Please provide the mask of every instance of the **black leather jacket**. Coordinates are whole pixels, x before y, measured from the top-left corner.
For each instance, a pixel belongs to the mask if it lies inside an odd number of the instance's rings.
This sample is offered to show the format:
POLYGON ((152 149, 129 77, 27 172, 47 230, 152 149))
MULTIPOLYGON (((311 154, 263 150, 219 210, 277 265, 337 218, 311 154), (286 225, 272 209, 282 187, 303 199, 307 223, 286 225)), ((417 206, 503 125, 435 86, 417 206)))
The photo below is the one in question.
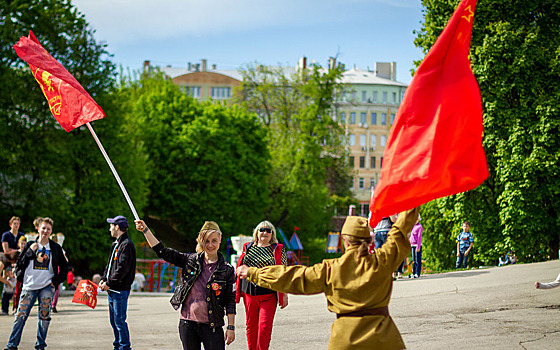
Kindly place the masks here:
MULTIPOLYGON (((207 301, 209 324, 212 328, 224 326, 224 309, 226 314, 236 314, 235 294, 233 291, 233 285, 235 281, 234 267, 227 263, 222 255, 218 252, 218 264, 214 272, 206 283, 207 289, 207 301)), ((160 258, 172 264, 182 268, 182 274, 170 302, 175 310, 181 306, 194 283, 201 273, 204 257, 204 253, 183 253, 170 248, 165 248, 161 242, 152 248, 160 258)))

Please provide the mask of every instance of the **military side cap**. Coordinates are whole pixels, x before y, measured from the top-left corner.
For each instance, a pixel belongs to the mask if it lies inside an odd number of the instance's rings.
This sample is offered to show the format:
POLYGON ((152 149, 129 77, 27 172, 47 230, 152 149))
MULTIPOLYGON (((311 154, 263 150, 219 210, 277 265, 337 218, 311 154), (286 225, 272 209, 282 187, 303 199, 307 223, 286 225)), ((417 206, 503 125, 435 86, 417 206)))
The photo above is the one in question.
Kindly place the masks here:
POLYGON ((213 230, 217 231, 221 233, 221 231, 217 223, 213 221, 205 221, 205 222, 200 231, 209 230, 213 230))
POLYGON ((370 232, 367 218, 362 217, 358 216, 348 216, 346 219, 341 232, 342 235, 349 235, 362 238, 370 238, 370 232))

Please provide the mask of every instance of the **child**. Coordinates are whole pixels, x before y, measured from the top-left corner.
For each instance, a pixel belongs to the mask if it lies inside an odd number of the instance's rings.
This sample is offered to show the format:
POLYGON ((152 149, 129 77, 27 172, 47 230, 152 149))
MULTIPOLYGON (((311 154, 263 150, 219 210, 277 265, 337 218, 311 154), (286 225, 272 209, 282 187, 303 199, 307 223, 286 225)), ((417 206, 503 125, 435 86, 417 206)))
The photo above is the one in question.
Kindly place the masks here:
POLYGON ((9 307, 10 301, 13 297, 14 289, 17 281, 15 277, 11 267, 9 267, 5 270, 6 272, 6 281, 4 284, 2 295, 2 315, 9 315, 9 307))

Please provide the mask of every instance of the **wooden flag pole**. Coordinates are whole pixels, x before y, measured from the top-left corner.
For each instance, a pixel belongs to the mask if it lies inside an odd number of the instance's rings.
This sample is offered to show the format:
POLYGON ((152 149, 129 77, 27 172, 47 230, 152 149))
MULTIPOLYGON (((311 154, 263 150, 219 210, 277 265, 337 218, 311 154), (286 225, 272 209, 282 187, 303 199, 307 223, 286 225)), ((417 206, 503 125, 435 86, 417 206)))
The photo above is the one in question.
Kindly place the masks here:
POLYGON ((100 149, 101 153, 102 153, 119 185, 128 204, 134 216, 135 220, 139 220, 140 219, 126 189, 123 184, 119 176, 110 159, 92 127, 88 121, 86 124, 88 128, 100 149))

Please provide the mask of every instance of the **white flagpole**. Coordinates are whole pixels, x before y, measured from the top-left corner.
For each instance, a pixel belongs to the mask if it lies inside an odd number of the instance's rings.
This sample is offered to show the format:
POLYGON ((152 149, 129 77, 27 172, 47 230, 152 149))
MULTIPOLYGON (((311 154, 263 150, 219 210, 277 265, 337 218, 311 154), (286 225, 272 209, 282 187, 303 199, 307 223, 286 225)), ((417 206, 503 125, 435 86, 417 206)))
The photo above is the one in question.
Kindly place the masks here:
POLYGON ((135 218, 136 221, 140 219, 126 189, 123 184, 118 174, 106 152, 103 146, 97 136, 95 132, 89 122, 86 124, 88 128, 100 149, 108 164, 113 173, 113 174, 116 179, 135 218))

